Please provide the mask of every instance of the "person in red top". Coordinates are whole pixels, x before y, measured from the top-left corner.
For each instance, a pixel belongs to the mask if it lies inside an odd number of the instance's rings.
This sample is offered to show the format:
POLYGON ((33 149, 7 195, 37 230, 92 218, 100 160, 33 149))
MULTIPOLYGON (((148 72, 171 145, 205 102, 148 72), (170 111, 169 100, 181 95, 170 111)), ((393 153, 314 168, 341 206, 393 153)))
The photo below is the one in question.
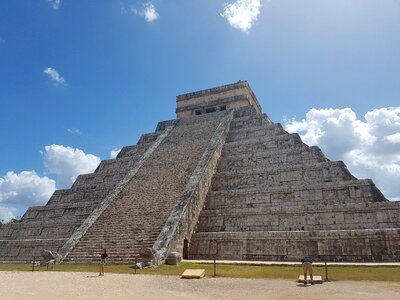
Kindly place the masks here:
POLYGON ((100 256, 101 260, 100 261, 100 265, 99 276, 104 276, 104 265, 105 265, 107 261, 108 255, 105 248, 104 250, 103 248, 103 252, 99 254, 101 255, 100 256))

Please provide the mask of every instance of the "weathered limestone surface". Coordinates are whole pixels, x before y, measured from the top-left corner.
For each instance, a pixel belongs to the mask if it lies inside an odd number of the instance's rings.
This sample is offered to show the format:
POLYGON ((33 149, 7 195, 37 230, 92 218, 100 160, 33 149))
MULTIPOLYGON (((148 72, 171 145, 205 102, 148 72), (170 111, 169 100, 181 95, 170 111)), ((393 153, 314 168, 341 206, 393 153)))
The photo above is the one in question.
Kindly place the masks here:
POLYGON ((255 95, 246 81, 177 96, 177 119, 159 122, 154 133, 143 134, 136 145, 124 147, 115 159, 103 160, 93 174, 80 174, 70 189, 56 191, 45 206, 30 207, 20 223, 0 226, 0 261, 31 261, 34 256, 39 257, 43 249, 59 253, 61 262, 86 262, 97 261, 102 248, 106 248, 112 262, 132 262, 141 253, 151 253, 151 261, 156 264, 162 263, 171 252, 178 252, 185 258, 251 259, 296 260, 305 255, 323 259, 343 261, 400 261, 400 202, 388 201, 370 179, 356 179, 341 161, 329 161, 319 148, 305 145, 298 134, 288 134, 279 123, 274 123, 263 113, 255 95))
POLYGON ((196 225, 200 213, 203 207, 206 196, 210 188, 212 180, 229 128, 230 123, 233 117, 233 110, 231 110, 223 119, 215 131, 207 148, 204 152, 185 188, 181 198, 172 211, 153 246, 159 263, 165 260, 169 253, 174 250, 182 253, 184 245, 183 240, 190 240, 196 225))
POLYGON ((65 245, 102 202, 114 192, 116 188, 136 165, 158 137, 163 133, 171 121, 166 121, 159 124, 155 133, 143 135, 137 145, 124 147, 119 154, 116 159, 102 161, 93 174, 80 175, 69 190, 56 190, 46 205, 29 208, 22 218, 21 223, 4 225, 0 227, 0 261, 31 261, 33 257, 40 257, 41 251, 45 249, 57 252, 61 251, 65 245))
POLYGON ((258 114, 262 111, 255 95, 246 81, 240 81, 236 83, 204 90, 177 96, 177 107, 176 112, 178 118, 189 117, 199 114, 210 113, 214 111, 219 111, 229 109, 234 109, 248 106, 252 106, 258 114))
MULTIPOLYGON (((180 119, 168 135, 147 159, 135 175, 101 214, 75 246, 65 259, 65 261, 72 262, 86 261, 90 260, 97 261, 99 250, 104 246, 112 257, 112 261, 133 261, 138 255, 140 248, 147 247, 151 248, 156 241, 173 208, 185 193, 185 187, 193 176, 196 167, 201 159, 222 119, 226 112, 219 112, 212 114, 203 115, 196 118, 186 118, 180 119)), ((161 260, 165 259, 168 253, 163 254, 161 260)), ((169 249, 168 245, 164 245, 169 249)))
POLYGON ((349 230, 307 231, 263 231, 198 233, 194 235, 196 245, 191 251, 191 257, 211 258, 215 256, 219 258, 241 260, 296 260, 305 255, 330 261, 366 261, 370 260, 379 261, 398 261, 398 257, 400 249, 400 233, 398 228, 386 229, 349 230))
POLYGON ((388 202, 371 180, 359 180, 350 174, 343 162, 334 162, 327 159, 318 148, 305 145, 297 134, 290 134, 284 131, 280 124, 273 124, 267 117, 256 113, 234 119, 213 181, 212 189, 207 196, 205 207, 200 215, 196 233, 192 236, 189 253, 190 258, 209 259, 215 257, 226 259, 253 259, 296 260, 305 255, 321 259, 357 261, 362 260, 400 260, 400 202, 388 202))
MULTIPOLYGON (((113 190, 92 212, 84 221, 81 225, 72 235, 60 250, 60 258, 58 262, 60 262, 64 260, 76 246, 81 239, 95 223, 97 220, 103 213, 113 202, 122 192, 131 180, 136 176, 140 169, 143 165, 153 153, 169 134, 172 131, 174 123, 170 125, 172 126, 167 127, 164 132, 157 137, 152 144, 141 157, 137 162, 133 168, 124 176, 123 180, 119 181, 117 186, 113 190)), ((141 137, 139 143, 143 143, 149 140, 144 141, 141 137)), ((103 244, 103 250, 105 247, 103 244)))

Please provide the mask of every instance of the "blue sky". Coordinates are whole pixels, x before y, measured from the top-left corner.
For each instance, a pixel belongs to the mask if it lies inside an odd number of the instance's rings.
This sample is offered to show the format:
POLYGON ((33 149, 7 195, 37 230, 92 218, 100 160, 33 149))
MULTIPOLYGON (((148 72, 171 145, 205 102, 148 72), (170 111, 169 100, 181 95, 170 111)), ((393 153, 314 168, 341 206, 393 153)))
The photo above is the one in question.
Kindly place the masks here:
POLYGON ((275 122, 282 122, 289 131, 299 132, 306 143, 319 145, 331 160, 344 160, 352 172, 361 178, 372 178, 390 199, 400 199, 397 183, 400 176, 400 1, 396 0, 208 0, 134 1, 11 0, 0 2, 0 133, 2 145, 0 152, 0 220, 22 215, 27 206, 44 204, 55 188, 68 187, 78 172, 91 172, 100 159, 109 159, 111 151, 136 143, 142 133, 153 131, 158 121, 175 118, 175 95, 243 80, 250 83, 265 112, 275 122))

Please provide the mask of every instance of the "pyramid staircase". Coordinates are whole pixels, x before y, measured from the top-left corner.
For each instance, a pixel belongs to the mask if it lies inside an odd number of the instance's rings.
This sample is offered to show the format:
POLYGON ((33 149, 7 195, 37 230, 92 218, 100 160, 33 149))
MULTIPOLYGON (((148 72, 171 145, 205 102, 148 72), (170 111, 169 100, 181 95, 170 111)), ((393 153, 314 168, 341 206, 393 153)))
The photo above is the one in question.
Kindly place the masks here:
POLYGON ((115 188, 121 180, 136 164, 162 131, 159 130, 152 134, 143 135, 137 145, 126 147, 122 149, 117 159, 103 160, 92 174, 79 175, 71 188, 63 190, 56 190, 45 206, 30 207, 22 218, 20 223, 1 225, 0 230, 0 261, 13 262, 31 261, 33 257, 40 258, 42 249, 58 251, 89 216, 93 211, 115 188))
MULTIPOLYGON (((124 147, 115 159, 103 160, 93 174, 80 175, 70 189, 56 191, 45 206, 30 207, 19 224, 8 224, 0 227, 0 260, 4 262, 24 262, 40 257, 43 249, 55 251, 62 255, 62 262, 97 262, 100 251, 105 247, 111 255, 110 259, 114 262, 130 262, 139 256, 139 248, 151 248, 163 231, 168 232, 164 227, 173 212, 178 200, 183 197, 190 183, 197 175, 202 158, 207 152, 214 153, 216 149, 209 149, 216 132, 222 128, 226 134, 229 127, 225 122, 233 116, 231 112, 224 111, 192 118, 160 122, 154 133, 142 135, 137 145, 124 147)), ((158 240, 159 244, 167 243, 165 251, 169 251, 173 241, 169 235, 166 240, 158 240)), ((220 142, 224 141, 224 136, 216 138, 220 142)), ((209 180, 215 170, 210 169, 209 180)), ((205 171, 204 166, 200 166, 201 174, 205 171)))
POLYGON ((174 206, 181 195, 189 179, 197 165, 221 119, 221 114, 210 114, 194 119, 181 119, 174 128, 143 165, 138 172, 113 201, 111 205, 103 212, 69 254, 64 261, 71 262, 97 261, 99 250, 104 247, 110 252, 114 262, 120 261, 125 262, 134 260, 138 255, 140 248, 146 247, 151 248, 156 241, 174 206))
POLYGON ((350 174, 343 162, 328 160, 318 147, 309 147, 302 142, 298 134, 288 134, 280 124, 275 124, 265 115, 247 82, 241 81, 233 84, 177 96, 177 119, 158 123, 156 130, 152 133, 142 135, 137 145, 124 147, 115 159, 103 160, 93 174, 79 175, 70 189, 55 191, 46 205, 28 208, 20 223, 0 226, 0 262, 26 262, 40 256, 43 249, 55 251, 60 255, 59 261, 72 263, 97 262, 101 249, 106 248, 112 262, 132 262, 138 257, 141 249, 152 249, 155 264, 162 263, 171 251, 178 251, 188 258, 201 259, 296 260, 305 255, 327 260, 362 261, 400 261, 400 202, 387 200, 369 179, 359 180, 350 174))

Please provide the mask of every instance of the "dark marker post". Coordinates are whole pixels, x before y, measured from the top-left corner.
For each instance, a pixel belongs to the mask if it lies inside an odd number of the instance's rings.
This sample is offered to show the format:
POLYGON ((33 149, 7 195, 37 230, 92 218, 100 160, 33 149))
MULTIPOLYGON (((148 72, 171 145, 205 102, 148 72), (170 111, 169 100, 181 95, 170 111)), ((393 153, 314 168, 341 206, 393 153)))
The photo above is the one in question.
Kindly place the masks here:
POLYGON ((326 282, 329 281, 328 277, 328 273, 327 262, 325 258, 325 280, 326 282))
POLYGON ((212 276, 216 277, 216 256, 214 256, 214 275, 212 276))

